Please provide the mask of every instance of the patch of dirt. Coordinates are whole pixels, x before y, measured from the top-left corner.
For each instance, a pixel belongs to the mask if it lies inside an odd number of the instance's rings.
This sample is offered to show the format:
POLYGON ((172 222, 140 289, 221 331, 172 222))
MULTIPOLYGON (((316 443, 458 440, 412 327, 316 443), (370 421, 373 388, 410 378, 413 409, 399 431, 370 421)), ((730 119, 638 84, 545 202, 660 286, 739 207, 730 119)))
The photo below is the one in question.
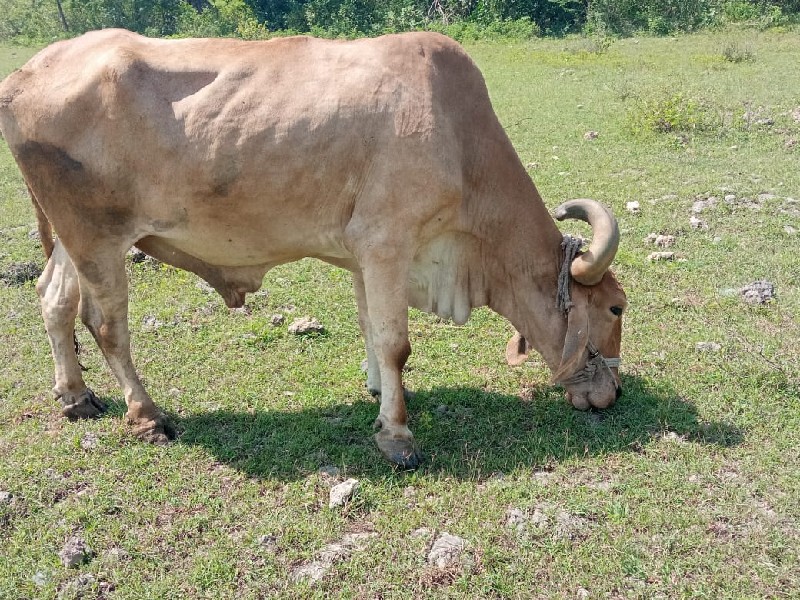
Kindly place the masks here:
POLYGON ((11 286, 21 286, 30 281, 35 281, 42 274, 42 268, 38 263, 31 261, 21 262, 12 263, 2 272, 0 272, 0 280, 11 286))

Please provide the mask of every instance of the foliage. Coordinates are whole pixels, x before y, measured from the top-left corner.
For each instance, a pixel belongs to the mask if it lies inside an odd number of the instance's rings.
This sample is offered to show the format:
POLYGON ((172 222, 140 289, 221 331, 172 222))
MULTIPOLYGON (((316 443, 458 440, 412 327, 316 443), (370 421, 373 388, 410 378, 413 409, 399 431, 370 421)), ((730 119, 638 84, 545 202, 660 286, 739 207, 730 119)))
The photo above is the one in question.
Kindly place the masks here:
MULTIPOLYGON (((416 473, 396 472, 382 460, 370 437, 378 406, 366 391, 359 363, 364 358, 350 276, 312 259, 278 267, 265 277, 266 294, 247 295, 247 311, 229 311, 220 298, 197 287, 197 277, 162 265, 130 264, 130 319, 134 361, 155 401, 173 416, 181 437, 164 448, 140 443, 123 423, 124 397, 85 326, 76 327, 87 381, 111 407, 110 414, 91 421, 66 422, 50 392, 53 365, 33 282, 20 286, 0 283, 0 492, 0 558, 0 598, 518 598, 789 598, 800 588, 800 322, 800 275, 797 268, 800 185, 800 124, 793 115, 800 102, 800 38, 791 32, 768 31, 748 39, 758 62, 728 62, 720 55, 730 31, 617 40, 603 52, 564 51, 576 39, 536 39, 524 44, 469 42, 465 47, 483 71, 495 109, 550 209, 571 197, 594 197, 614 210, 623 233, 614 267, 631 300, 624 323, 622 376, 626 393, 611 410, 582 413, 572 410, 538 358, 511 370, 501 357, 512 326, 489 311, 478 310, 463 328, 412 310, 409 327, 413 349, 404 381, 415 394, 408 402, 408 418, 427 459, 416 473), (674 132, 630 135, 628 118, 645 97, 675 130, 691 131, 706 110, 725 114, 732 136, 694 131, 686 144, 673 144, 674 132), (374 533, 365 550, 338 556, 329 574, 310 587, 295 580, 296 567, 318 561, 328 545, 360 532, 374 533), (463 571, 439 569, 426 564, 434 533, 444 531, 469 540, 474 561, 463 571), (318 317, 330 334, 301 339, 271 322, 272 314, 318 317), (74 569, 62 567, 57 552, 77 533, 96 551, 91 561, 74 569), (360 496, 342 511, 327 508, 330 486, 350 476, 361 480, 360 496), (769 305, 750 306, 736 290, 758 278, 774 282, 778 295, 769 305), (650 233, 674 235, 675 261, 648 262, 650 233), (637 215, 625 210, 630 199, 642 204, 637 215), (697 349, 701 342, 718 342, 718 351, 697 349), (508 509, 518 509, 524 519, 511 522, 508 509), (707 202, 701 213, 693 213, 698 197, 707 202), (709 227, 692 227, 691 215, 709 227)), ((19 263, 43 260, 23 179, 0 140, 0 273, 19 263)), ((0 77, 22 64, 33 50, 0 44, 0 77)))
POLYGON ((682 92, 671 91, 650 98, 638 99, 629 115, 633 132, 668 133, 684 133, 689 134, 698 131, 706 131, 714 129, 718 119, 718 114, 710 108, 707 102, 688 96, 682 92))
POLYGON ((0 19, 0 39, 47 41, 105 27, 121 27, 155 36, 179 35, 235 36, 247 39, 265 38, 272 32, 303 32, 326 37, 351 37, 423 29, 442 31, 459 39, 526 39, 543 34, 558 36, 582 30, 593 35, 629 35, 639 32, 662 35, 728 23, 746 23, 762 29, 786 24, 800 12, 800 0, 363 0, 6 0, 0 19))
POLYGON ((239 37, 245 39, 263 39, 270 36, 266 26, 258 21, 252 8, 243 0, 209 0, 209 5, 199 12, 185 2, 181 3, 176 32, 181 36, 208 37, 239 37))

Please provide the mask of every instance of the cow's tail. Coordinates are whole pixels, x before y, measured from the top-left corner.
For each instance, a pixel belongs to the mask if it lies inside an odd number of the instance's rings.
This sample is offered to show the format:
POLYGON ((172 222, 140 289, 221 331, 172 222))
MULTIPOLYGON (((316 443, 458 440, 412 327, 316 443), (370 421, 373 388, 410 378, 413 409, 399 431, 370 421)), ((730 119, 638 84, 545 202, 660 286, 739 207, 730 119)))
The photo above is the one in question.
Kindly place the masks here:
POLYGON ((28 187, 29 193, 35 209, 37 221, 38 232, 45 256, 49 259, 52 254, 54 249, 54 245, 52 225, 43 211, 36 197, 28 187))

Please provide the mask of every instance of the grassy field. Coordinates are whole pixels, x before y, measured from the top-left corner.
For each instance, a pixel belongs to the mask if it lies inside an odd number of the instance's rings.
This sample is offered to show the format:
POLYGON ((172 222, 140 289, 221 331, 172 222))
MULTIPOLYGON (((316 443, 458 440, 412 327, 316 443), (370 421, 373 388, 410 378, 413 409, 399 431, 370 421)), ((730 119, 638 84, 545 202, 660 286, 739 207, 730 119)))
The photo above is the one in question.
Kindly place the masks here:
MULTIPOLYGON (((124 428, 121 393, 85 328, 77 329, 88 382, 112 407, 104 419, 73 423, 62 420, 51 394, 52 363, 32 281, 20 282, 20 264, 43 261, 23 183, 4 144, 0 149, 0 332, 0 492, 0 582, 0 598, 406 598, 411 597, 614 598, 787 598, 800 596, 800 260, 800 37, 795 33, 732 31, 688 37, 615 41, 573 38, 517 44, 477 44, 467 47, 485 74, 495 108, 549 207, 573 197, 592 197, 614 208, 624 234, 615 269, 630 296, 623 345, 625 396, 607 412, 578 413, 567 405, 539 359, 512 370, 502 358, 511 327, 483 309, 464 328, 411 312, 412 355, 405 381, 417 394, 409 404, 410 424, 427 457, 417 473, 395 473, 373 447, 371 425, 378 409, 364 388, 363 353, 348 273, 308 260, 276 269, 265 278, 265 293, 248 297, 249 311, 230 311, 191 274, 146 262, 130 265, 133 356, 152 396, 174 418, 181 436, 167 448, 141 444, 124 428), (442 568, 428 564, 427 552, 441 531, 469 542, 460 565, 442 568), (92 546, 92 559, 76 568, 64 568, 57 553, 75 534, 92 546), (349 477, 361 480, 357 496, 342 509, 328 509, 329 487, 349 477), (774 283, 775 297, 764 305, 744 302, 740 289, 758 279, 774 283), (318 318, 327 330, 319 336, 297 337, 285 325, 304 314, 318 318), (315 561, 329 570, 316 582, 297 574, 315 561), (673 248, 661 249, 644 239, 651 233, 675 236, 673 248), (648 261, 653 251, 674 251, 673 260, 648 261), (270 324, 275 313, 287 318, 281 327, 270 324)), ((22 63, 31 50, 0 46, 0 75, 22 63)))

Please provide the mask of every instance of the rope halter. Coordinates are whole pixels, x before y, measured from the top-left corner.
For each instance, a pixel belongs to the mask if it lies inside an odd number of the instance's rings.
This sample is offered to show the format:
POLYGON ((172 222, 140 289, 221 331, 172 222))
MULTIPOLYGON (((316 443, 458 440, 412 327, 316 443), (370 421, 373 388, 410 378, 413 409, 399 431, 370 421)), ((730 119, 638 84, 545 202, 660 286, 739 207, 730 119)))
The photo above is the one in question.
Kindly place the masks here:
MULTIPOLYGON (((570 293, 570 285, 572 281, 570 270, 572 262, 584 243, 582 238, 564 234, 561 245, 564 254, 564 258, 558 276, 557 307, 566 317, 574 304, 571 300, 570 293)), ((557 381, 561 384, 571 385, 593 380, 597 369, 619 368, 621 361, 620 357, 607 358, 602 355, 591 340, 586 343, 589 356, 586 366, 571 376, 557 381)))

